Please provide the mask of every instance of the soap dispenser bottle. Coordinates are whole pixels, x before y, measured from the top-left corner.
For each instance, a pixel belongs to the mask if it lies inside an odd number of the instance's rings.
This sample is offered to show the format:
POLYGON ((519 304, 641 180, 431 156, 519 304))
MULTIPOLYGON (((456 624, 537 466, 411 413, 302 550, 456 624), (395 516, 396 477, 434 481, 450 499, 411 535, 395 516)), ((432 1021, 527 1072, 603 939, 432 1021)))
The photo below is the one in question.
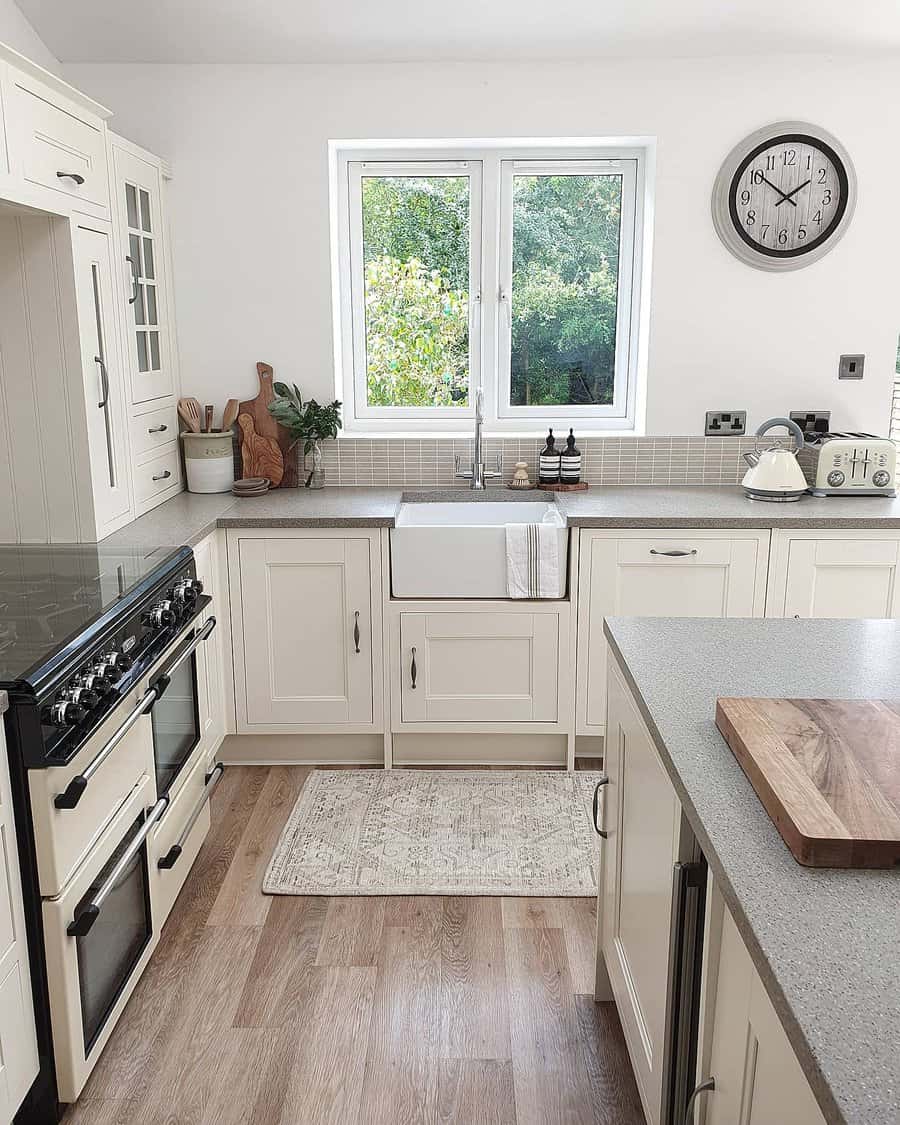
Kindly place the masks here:
POLYGON ((574 433, 571 427, 566 442, 566 446, 561 455, 561 464, 560 479, 563 484, 574 484, 580 482, 581 474, 581 451, 576 447, 574 433))
POLYGON ((539 457, 539 483, 543 485, 560 483, 561 454, 555 449, 555 439, 551 428, 547 436, 546 444, 539 457))

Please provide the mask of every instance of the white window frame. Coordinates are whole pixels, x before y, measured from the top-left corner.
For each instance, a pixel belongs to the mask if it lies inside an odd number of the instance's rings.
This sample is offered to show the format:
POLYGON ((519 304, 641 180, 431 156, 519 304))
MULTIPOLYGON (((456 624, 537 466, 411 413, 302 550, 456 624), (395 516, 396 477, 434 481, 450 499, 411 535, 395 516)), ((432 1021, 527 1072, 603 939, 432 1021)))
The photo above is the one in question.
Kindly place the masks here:
POLYGON ((350 436, 469 435, 477 386, 484 389, 485 432, 530 437, 564 421, 579 421, 581 433, 636 430, 645 364, 649 278, 649 246, 645 234, 645 212, 649 214, 648 167, 652 154, 649 141, 637 139, 621 143, 576 141, 551 144, 547 142, 410 142, 409 147, 393 142, 331 142, 332 245, 337 397, 344 403, 344 432, 350 436), (512 186, 514 174, 579 174, 604 172, 622 175, 614 398, 611 405, 551 406, 513 406, 510 402, 511 323, 508 312, 512 264, 512 186), (363 175, 442 175, 468 175, 470 179, 470 307, 469 311, 470 395, 466 407, 369 407, 367 400, 363 286, 361 181, 363 175))

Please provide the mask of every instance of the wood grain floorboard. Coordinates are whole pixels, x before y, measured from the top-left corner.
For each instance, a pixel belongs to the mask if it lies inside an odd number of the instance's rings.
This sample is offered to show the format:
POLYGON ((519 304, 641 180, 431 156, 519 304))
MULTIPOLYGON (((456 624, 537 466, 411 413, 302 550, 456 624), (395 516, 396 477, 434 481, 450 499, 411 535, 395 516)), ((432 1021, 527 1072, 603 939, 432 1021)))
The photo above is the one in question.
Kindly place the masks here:
POLYGON ((347 897, 263 896, 259 886, 272 849, 309 770, 304 767, 230 767, 213 797, 212 826, 152 958, 78 1105, 69 1108, 63 1125, 452 1125, 644 1125, 638 1097, 615 1007, 592 1002, 594 909, 591 900, 445 897, 347 897))

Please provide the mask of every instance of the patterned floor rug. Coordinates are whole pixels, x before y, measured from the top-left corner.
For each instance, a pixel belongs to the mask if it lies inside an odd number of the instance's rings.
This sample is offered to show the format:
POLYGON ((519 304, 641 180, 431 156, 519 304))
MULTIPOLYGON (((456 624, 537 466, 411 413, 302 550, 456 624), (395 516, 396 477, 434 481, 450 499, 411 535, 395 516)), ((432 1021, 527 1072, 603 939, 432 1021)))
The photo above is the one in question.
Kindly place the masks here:
POLYGON ((309 776, 280 838, 263 883, 264 893, 288 895, 470 895, 584 897, 596 895, 597 836, 591 824, 591 800, 599 773, 551 771, 447 771, 417 770, 316 770, 309 776))

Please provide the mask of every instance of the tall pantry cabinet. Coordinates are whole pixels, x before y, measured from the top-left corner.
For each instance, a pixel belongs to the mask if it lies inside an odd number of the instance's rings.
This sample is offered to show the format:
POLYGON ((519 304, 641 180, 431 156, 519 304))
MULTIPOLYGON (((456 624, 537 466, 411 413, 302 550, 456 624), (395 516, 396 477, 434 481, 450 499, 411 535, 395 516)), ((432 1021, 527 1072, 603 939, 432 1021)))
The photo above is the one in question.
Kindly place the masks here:
POLYGON ((98 541, 181 489, 175 408, 177 379, 162 161, 108 131, 109 111, 23 57, 0 44, 0 490, 0 542, 98 541))

